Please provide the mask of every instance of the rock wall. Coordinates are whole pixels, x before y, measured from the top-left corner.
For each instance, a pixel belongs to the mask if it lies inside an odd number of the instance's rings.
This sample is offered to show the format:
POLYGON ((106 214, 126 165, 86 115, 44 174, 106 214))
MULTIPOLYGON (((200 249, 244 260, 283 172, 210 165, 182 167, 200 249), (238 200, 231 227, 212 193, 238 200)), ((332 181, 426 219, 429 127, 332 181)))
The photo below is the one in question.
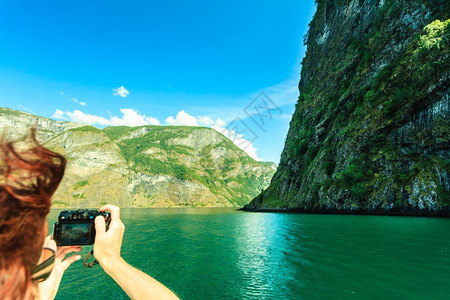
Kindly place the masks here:
POLYGON ((300 94, 292 120, 279 166, 268 188, 244 208, 251 210, 293 210, 305 212, 424 215, 449 215, 450 195, 449 81, 450 59, 450 3, 444 0, 408 1, 378 0, 317 0, 317 10, 305 39, 308 52, 303 60, 299 88, 300 94))

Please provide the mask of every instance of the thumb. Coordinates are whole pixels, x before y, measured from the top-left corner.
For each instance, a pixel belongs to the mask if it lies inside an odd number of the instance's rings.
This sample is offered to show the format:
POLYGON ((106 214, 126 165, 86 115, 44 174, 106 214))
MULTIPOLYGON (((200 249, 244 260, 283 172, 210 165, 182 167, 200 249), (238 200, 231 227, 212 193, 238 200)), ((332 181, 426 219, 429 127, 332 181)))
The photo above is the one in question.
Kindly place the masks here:
POLYGON ((80 255, 74 255, 72 256, 71 256, 65 259, 62 263, 63 270, 65 270, 74 262, 82 258, 81 257, 80 255))
POLYGON ((97 240, 97 236, 102 236, 104 235, 106 231, 106 227, 104 217, 102 216, 97 216, 95 220, 96 238, 97 240))
POLYGON ((52 249, 56 251, 57 251, 57 247, 56 242, 52 239, 46 239, 45 242, 44 246, 52 249))

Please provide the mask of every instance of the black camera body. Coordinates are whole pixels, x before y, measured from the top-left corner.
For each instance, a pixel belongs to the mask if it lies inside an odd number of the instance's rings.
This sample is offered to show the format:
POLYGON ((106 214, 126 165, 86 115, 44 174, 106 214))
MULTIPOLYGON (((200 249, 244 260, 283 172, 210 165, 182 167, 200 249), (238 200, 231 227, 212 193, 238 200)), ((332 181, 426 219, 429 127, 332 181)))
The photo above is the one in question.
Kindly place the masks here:
POLYGON ((77 210, 69 210, 60 212, 58 220, 54 225, 53 238, 58 246, 83 245, 93 245, 95 238, 95 218, 98 216, 104 216, 107 230, 111 220, 111 212, 104 212, 96 210, 80 209, 77 210))

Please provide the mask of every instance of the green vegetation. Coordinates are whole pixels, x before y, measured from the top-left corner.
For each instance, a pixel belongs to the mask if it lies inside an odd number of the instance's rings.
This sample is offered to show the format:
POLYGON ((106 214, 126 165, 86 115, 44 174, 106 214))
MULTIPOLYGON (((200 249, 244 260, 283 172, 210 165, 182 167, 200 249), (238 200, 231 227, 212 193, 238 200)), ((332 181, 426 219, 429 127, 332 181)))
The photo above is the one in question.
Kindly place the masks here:
POLYGON ((83 193, 74 193, 76 194, 72 194, 73 199, 83 199, 85 198, 85 194, 83 193))
POLYGON ((0 113, 1 115, 5 115, 20 116, 26 114, 20 111, 14 110, 8 108, 0 107, 0 113))
POLYGON ((367 164, 363 164, 358 161, 353 161, 342 171, 336 173, 336 177, 337 183, 341 185, 350 190, 352 196, 358 200, 362 201, 366 199, 366 187, 363 183, 373 178, 373 171, 367 168, 367 164))
MULTIPOLYGON (((39 133, 45 133, 46 146, 65 155, 70 165, 66 170, 67 182, 77 182, 71 185, 65 184, 60 186, 55 205, 65 207, 75 203, 91 206, 106 203, 105 198, 134 206, 192 206, 229 205, 243 206, 267 186, 274 169, 269 168, 270 164, 261 163, 254 160, 221 134, 210 128, 179 126, 169 126, 109 127, 102 130, 88 125, 65 130, 63 125, 55 131, 50 130, 56 121, 49 120, 43 123, 39 133), (167 186, 175 191, 162 192, 157 198, 155 193, 167 186), (163 178, 155 178, 150 175, 170 175, 163 178), (76 181, 79 176, 85 176, 86 180, 76 181), (118 194, 120 199, 110 196, 118 194), (64 134, 70 132, 75 134, 64 134)), ((6 118, 25 118, 24 122, 36 121, 39 117, 12 110, 0 108, 0 115, 4 114, 6 118)))
POLYGON ((78 127, 70 129, 69 130, 69 131, 74 132, 92 132, 97 133, 101 132, 101 129, 99 129, 93 126, 87 125, 85 126, 78 127))
MULTIPOLYGON (((255 164, 267 166, 262 163, 256 162, 230 141, 226 139, 217 144, 203 147, 199 153, 192 147, 171 142, 172 139, 184 139, 196 130, 213 130, 204 128, 179 126, 145 126, 136 128, 124 127, 110 127, 103 129, 109 138, 117 141, 123 156, 133 171, 157 175, 170 175, 180 180, 197 182, 205 186, 212 192, 216 194, 228 194, 232 196, 229 201, 238 206, 244 205, 267 185, 267 179, 263 177, 258 178, 253 174, 233 176, 227 175, 234 170, 238 164, 255 164), (223 148, 236 156, 225 157, 221 164, 217 166, 211 154, 213 150, 223 148), (148 132, 142 131, 139 136, 132 138, 127 137, 142 128, 146 128, 148 132), (185 161, 190 161, 199 155, 199 164, 186 165, 185 161), (226 185, 232 182, 236 184, 231 188, 226 185)), ((195 204, 185 204, 190 206, 195 204)))
POLYGON ((75 190, 82 187, 86 186, 89 182, 88 180, 84 180, 84 181, 79 182, 75 184, 73 188, 75 189, 73 190, 75 190))
POLYGON ((144 129, 148 129, 147 137, 155 141, 158 140, 167 140, 171 138, 180 137, 186 136, 194 130, 201 128, 202 127, 178 126, 162 126, 147 125, 143 126, 133 127, 123 126, 105 127, 107 128, 102 129, 111 140, 116 140, 122 137, 127 137, 132 133, 144 129))
MULTIPOLYGON (((183 165, 174 158, 180 155, 193 155, 195 152, 193 148, 187 146, 171 144, 167 140, 174 138, 184 138, 194 129, 189 127, 180 129, 178 128, 164 128, 155 126, 147 133, 141 136, 131 139, 124 139, 119 142, 119 146, 126 160, 134 171, 160 175, 164 174, 171 175, 182 180, 193 180, 199 178, 193 170, 183 165), (153 157, 152 153, 145 153, 149 150, 154 148, 158 149, 158 153, 164 153, 168 160, 162 161, 161 159, 153 157)), ((115 138, 123 136, 126 132, 130 133, 137 130, 135 127, 132 131, 124 127, 120 128, 116 131, 111 126, 107 133, 110 138, 115 138)))
POLYGON ((128 135, 130 132, 135 131, 140 128, 151 128, 151 126, 134 127, 122 126, 116 126, 112 127, 107 127, 103 129, 103 130, 108 137, 112 140, 115 140, 121 137, 128 135))
MULTIPOLYGON (((355 99, 364 103, 364 107, 363 111, 369 111, 377 109, 371 114, 377 118, 373 125, 378 125, 387 119, 389 126, 401 121, 407 115, 407 111, 417 99, 426 94, 429 82, 436 82, 441 75, 443 70, 447 70, 450 66, 448 60, 442 61, 442 58, 449 54, 449 48, 450 20, 443 22, 436 20, 425 27, 421 34, 415 37, 414 40, 403 55, 379 72, 376 77, 372 80, 369 86, 362 89, 359 95, 363 95, 363 99, 355 99)), ((358 115, 354 116, 355 121, 359 121, 364 115, 358 115)))
POLYGON ((408 206, 405 200, 419 185, 428 187, 438 194, 439 203, 447 203, 449 192, 440 183, 436 170, 450 170, 442 156, 435 155, 438 149, 448 149, 448 138, 450 134, 450 120, 434 116, 432 125, 427 128, 411 127, 403 132, 397 131, 442 96, 431 92, 437 85, 442 91, 450 65, 450 23, 448 10, 437 12, 433 1, 412 1, 407 3, 391 0, 387 0, 377 9, 373 21, 363 35, 353 31, 343 34, 328 26, 342 22, 342 12, 336 13, 350 0, 316 0, 317 10, 304 41, 308 48, 303 63, 298 102, 291 123, 280 166, 270 186, 253 204, 276 207, 319 207, 335 199, 340 194, 339 204, 361 207, 367 204, 369 199, 375 202, 380 201, 385 205, 395 196, 397 207, 408 206), (411 33, 412 26, 405 24, 404 15, 425 7, 444 19, 428 20, 429 24, 404 40, 399 39, 398 31, 405 35, 411 33), (332 30, 325 42, 320 39, 326 34, 325 30, 332 30), (332 51, 334 55, 324 55, 332 51))

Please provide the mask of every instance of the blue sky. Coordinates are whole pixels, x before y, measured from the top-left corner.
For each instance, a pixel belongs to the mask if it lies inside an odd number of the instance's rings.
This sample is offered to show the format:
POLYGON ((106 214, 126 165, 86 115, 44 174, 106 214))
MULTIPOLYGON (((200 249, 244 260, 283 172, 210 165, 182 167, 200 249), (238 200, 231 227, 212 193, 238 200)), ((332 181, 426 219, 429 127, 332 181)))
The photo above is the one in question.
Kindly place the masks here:
POLYGON ((54 119, 89 123, 100 128, 113 125, 171 124, 209 126, 225 134, 254 158, 278 162, 298 95, 297 85, 300 78, 300 62, 304 54, 303 37, 315 10, 314 1, 169 1, 12 1, 0 0, 0 105, 54 119))

